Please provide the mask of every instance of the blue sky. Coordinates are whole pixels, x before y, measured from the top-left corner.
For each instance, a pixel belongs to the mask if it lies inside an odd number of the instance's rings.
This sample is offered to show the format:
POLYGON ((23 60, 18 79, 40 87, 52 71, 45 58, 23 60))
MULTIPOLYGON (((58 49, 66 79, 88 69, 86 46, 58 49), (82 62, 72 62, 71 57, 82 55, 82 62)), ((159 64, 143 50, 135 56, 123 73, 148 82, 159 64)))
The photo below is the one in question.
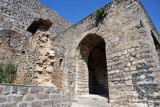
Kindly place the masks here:
MULTIPOLYGON (((78 22, 84 18, 98 9, 102 7, 112 1, 113 0, 38 0, 49 7, 55 11, 63 17, 68 20, 72 23, 74 24, 78 22)), ((159 32, 160 34, 160 0, 141 0, 141 1, 154 24, 159 32)))

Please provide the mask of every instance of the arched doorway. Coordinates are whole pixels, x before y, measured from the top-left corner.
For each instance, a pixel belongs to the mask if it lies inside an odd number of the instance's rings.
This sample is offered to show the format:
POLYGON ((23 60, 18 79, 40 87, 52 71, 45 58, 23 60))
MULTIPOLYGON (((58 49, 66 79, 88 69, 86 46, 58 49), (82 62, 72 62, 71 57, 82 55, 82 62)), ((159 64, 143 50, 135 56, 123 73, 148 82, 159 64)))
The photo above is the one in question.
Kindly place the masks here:
POLYGON ((95 34, 90 34, 81 40, 81 41, 78 47, 77 52, 77 69, 76 88, 76 94, 80 95, 89 94, 104 95, 107 97, 109 97, 108 84, 107 65, 106 60, 105 42, 103 38, 95 34))

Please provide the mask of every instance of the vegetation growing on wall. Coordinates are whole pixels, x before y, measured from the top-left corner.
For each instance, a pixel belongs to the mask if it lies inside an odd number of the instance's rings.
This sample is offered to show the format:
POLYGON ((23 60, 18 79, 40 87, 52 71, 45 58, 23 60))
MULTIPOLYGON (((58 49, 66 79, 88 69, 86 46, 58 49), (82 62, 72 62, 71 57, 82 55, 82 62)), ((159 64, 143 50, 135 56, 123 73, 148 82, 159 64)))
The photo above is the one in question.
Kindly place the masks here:
POLYGON ((106 14, 105 7, 101 7, 103 8, 97 9, 96 14, 96 19, 99 20, 104 18, 107 13, 106 14))
POLYGON ((14 81, 16 77, 17 67, 18 67, 16 63, 13 61, 9 61, 7 62, 0 62, 0 83, 13 83, 13 81, 14 81))

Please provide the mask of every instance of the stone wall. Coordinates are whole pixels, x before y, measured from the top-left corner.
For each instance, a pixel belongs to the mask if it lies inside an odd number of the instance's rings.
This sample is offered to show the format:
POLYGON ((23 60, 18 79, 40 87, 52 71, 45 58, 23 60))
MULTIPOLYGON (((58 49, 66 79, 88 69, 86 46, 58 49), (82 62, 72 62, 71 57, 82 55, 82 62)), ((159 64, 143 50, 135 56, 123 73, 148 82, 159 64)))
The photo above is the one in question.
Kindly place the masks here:
MULTIPOLYGON (((0 3, 0 61, 13 60, 17 63, 18 63, 18 68, 17 79, 14 83, 28 84, 32 84, 31 79, 32 78, 34 73, 33 73, 37 59, 35 51, 31 52, 33 47, 31 46, 30 42, 32 42, 32 39, 35 38, 34 40, 36 40, 35 36, 34 38, 33 36, 35 32, 30 32, 26 31, 31 25, 33 26, 35 25, 34 21, 40 21, 36 19, 42 19, 42 21, 49 21, 52 25, 49 30, 50 34, 49 38, 52 38, 72 25, 72 24, 52 10, 46 6, 36 0, 30 0, 32 1, 24 0, 1 0, 0 3)), ((54 69, 54 73, 50 75, 50 78, 56 78, 56 81, 55 79, 49 80, 55 83, 60 89, 62 83, 61 74, 61 69, 59 68, 60 60, 63 60, 62 56, 60 51, 62 51, 61 47, 53 44, 52 42, 51 44, 55 51, 56 53, 56 57, 54 58, 55 64, 54 69)))
MULTIPOLYGON (((95 13, 90 15, 78 23, 69 28, 71 24, 56 13, 42 4, 35 0, 30 1, 26 0, 16 1, 18 0, 0 0, 0 14, 1 18, 0 27, 0 57, 2 61, 10 59, 13 59, 20 64, 16 82, 20 83, 40 85, 55 85, 60 89, 68 93, 70 93, 73 101, 79 96, 89 94, 93 92, 96 94, 102 94, 96 92, 105 92, 112 106, 135 107, 160 106, 160 96, 159 92, 160 86, 160 75, 159 52, 160 38, 155 28, 139 0, 115 0, 105 6, 106 15, 102 20, 97 20, 95 13), (48 19, 52 22, 52 26, 50 29, 51 37, 49 38, 48 33, 41 29, 39 29, 32 34, 24 30, 26 30, 36 18, 48 19), (94 91, 90 89, 97 86, 99 88, 104 87, 104 90, 95 89, 94 91), (101 43, 105 44, 105 47, 101 48, 101 43), (68 29, 62 32, 66 27, 68 29), (98 80, 96 82, 93 83, 94 80, 98 80), (49 39, 53 37, 52 41, 49 39), (103 51, 103 56, 101 53, 103 51)), ((50 87, 40 87, 0 85, 0 92, 2 97, 0 101, 5 104, 14 103, 15 107, 22 102, 15 102, 19 99, 23 101, 31 106, 36 105, 59 103, 61 103, 55 99, 53 102, 51 95, 44 89, 50 87), (29 98, 34 96, 34 100, 29 101, 25 101, 29 93, 29 98), (31 92, 36 88, 38 91, 31 92)), ((58 94, 62 97, 66 97, 60 94, 61 92, 57 90, 58 94)), ((68 99, 70 103, 70 97, 68 99)))
POLYGON ((1 61, 4 60, 16 59, 18 63, 20 60, 21 62, 21 58, 24 56, 25 52, 27 52, 26 48, 27 48, 29 41, 30 35, 25 36, 18 33, 12 30, 0 30, 0 59, 1 61))
MULTIPOLYGON (((26 31, 26 35, 23 35, 12 30, 7 30, 3 29, 5 30, 0 30, 0 43, 1 41, 0 46, 0 62, 3 62, 12 60, 16 63, 18 64, 18 72, 23 72, 21 76, 19 77, 24 78, 21 81, 21 83, 24 83, 25 81, 26 66, 25 65, 27 62, 26 57, 25 57, 28 52, 29 38, 31 37, 30 33, 27 33, 26 31)), ((14 82, 16 82, 15 80, 14 82)))
POLYGON ((0 3, 0 30, 3 29, 11 29, 23 35, 23 32, 27 30, 27 29, 35 19, 39 19, 40 18, 45 19, 49 19, 52 23, 52 27, 50 28, 51 38, 55 36, 66 29, 72 25, 72 24, 65 19, 49 8, 38 1, 36 0, 1 0, 0 3))
POLYGON ((50 86, 55 85, 59 88, 61 89, 62 81, 62 72, 60 67, 63 59, 62 48, 55 45, 52 42, 49 38, 50 35, 49 32, 47 32, 43 30, 38 29, 34 35, 30 38, 29 43, 26 49, 28 52, 24 54, 24 59, 21 63, 22 67, 26 69, 18 69, 17 76, 15 83, 22 84, 28 84, 42 86, 50 86), (58 48, 60 49, 57 49, 58 48))
POLYGON ((0 84, 0 107, 70 107, 71 105, 71 98, 69 94, 61 91, 55 86, 49 87, 33 86, 15 85, 0 84))
POLYGON ((120 105, 124 107, 137 107, 145 106, 143 107, 152 106, 158 106, 160 97, 158 93, 160 88, 159 85, 159 64, 157 52, 155 46, 151 32, 153 30, 156 37, 155 37, 159 44, 159 37, 156 32, 149 18, 141 4, 139 0, 114 0, 114 1, 105 6, 107 14, 101 22, 97 23, 95 13, 90 15, 78 23, 74 25, 59 35, 52 39, 55 43, 63 47, 64 47, 64 56, 63 69, 65 69, 62 76, 66 81, 63 85, 64 89, 68 92, 72 93, 73 98, 80 96, 80 95, 89 94, 88 59, 88 50, 85 46, 90 47, 87 45, 95 46, 97 39, 91 35, 97 35, 104 39, 106 46, 105 48, 106 52, 107 67, 109 90, 109 100, 112 105, 116 106, 120 105), (79 45, 83 45, 82 50, 86 51, 85 56, 81 56, 79 50, 79 45), (85 44, 82 40, 89 35, 90 37, 85 44))

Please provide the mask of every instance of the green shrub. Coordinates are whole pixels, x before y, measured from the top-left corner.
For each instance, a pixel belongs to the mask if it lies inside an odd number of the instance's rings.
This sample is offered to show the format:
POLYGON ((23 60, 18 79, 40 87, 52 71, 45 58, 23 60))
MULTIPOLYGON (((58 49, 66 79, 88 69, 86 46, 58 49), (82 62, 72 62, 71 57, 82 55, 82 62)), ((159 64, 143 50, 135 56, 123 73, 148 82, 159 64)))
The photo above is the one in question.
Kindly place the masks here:
POLYGON ((106 14, 105 7, 101 7, 103 8, 97 9, 96 14, 96 19, 99 20, 104 18, 107 13, 106 14))
POLYGON ((16 65, 13 61, 10 61, 6 62, 0 62, 0 83, 13 83, 13 81, 14 81, 16 77, 17 67, 18 67, 17 64, 16 65))

